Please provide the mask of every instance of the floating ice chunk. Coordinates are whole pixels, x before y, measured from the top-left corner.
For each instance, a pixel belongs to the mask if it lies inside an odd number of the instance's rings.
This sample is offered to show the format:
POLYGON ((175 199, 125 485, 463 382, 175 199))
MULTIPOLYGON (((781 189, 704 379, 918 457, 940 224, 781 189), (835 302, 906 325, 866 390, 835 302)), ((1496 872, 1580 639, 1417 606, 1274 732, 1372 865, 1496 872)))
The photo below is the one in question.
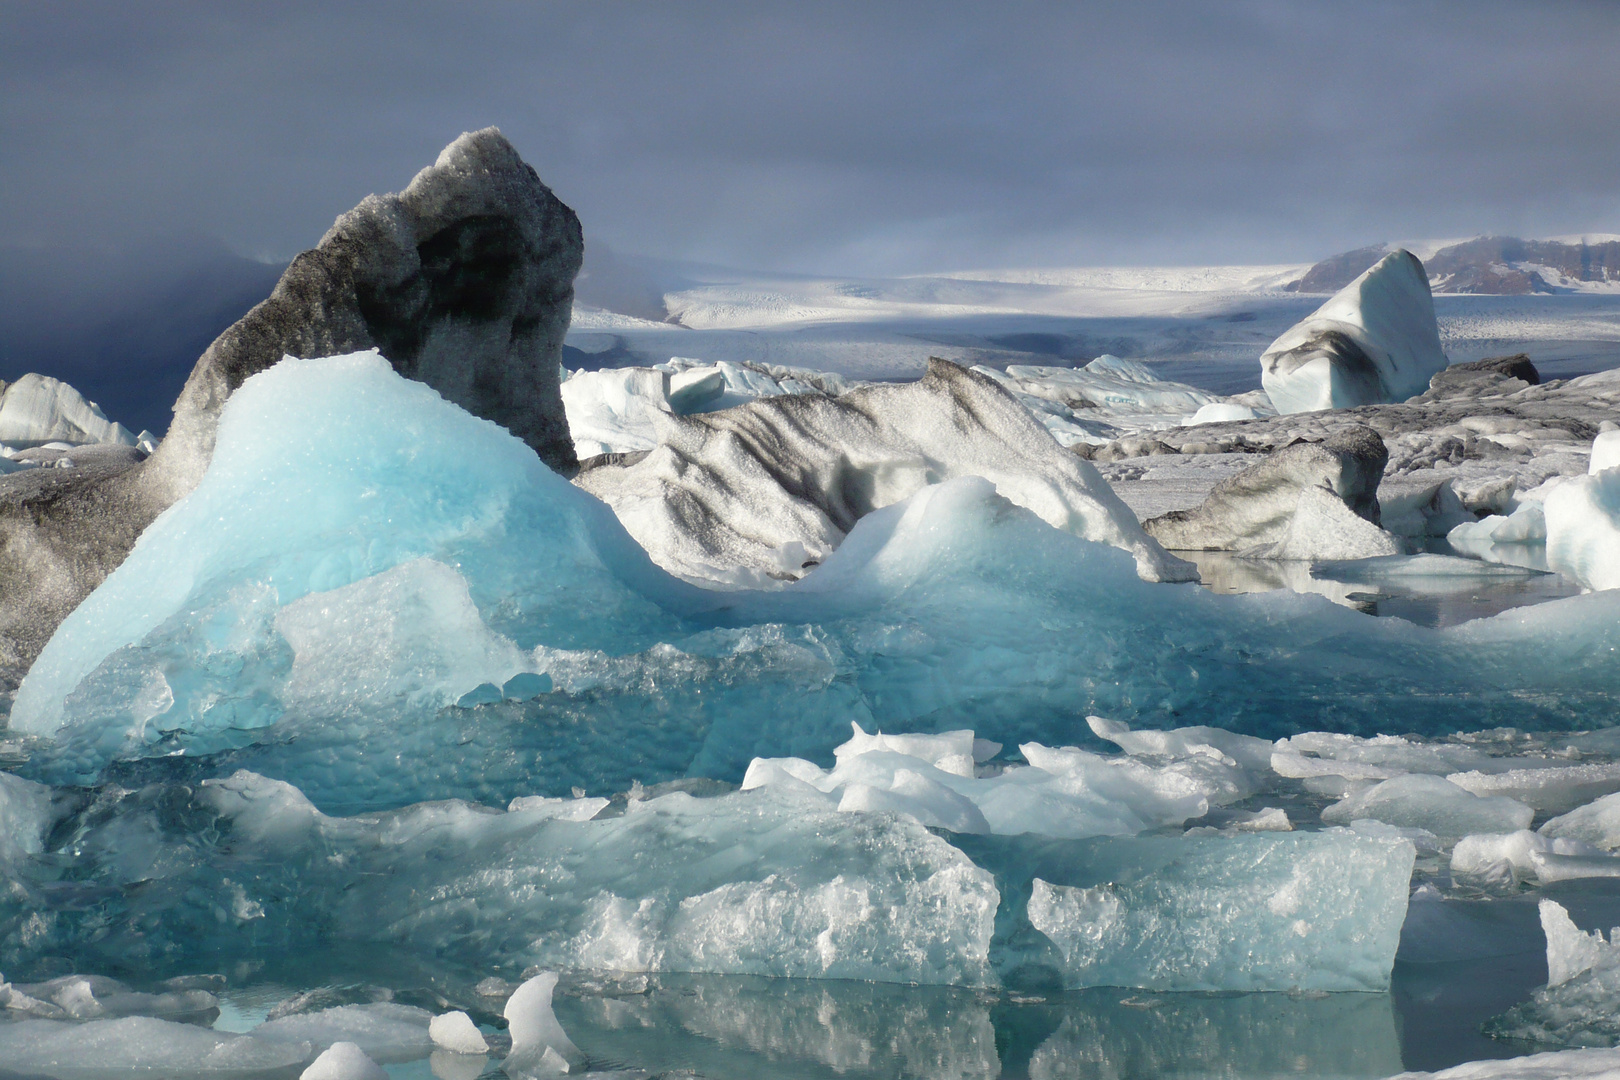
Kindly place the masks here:
POLYGON ((814 563, 838 547, 858 520, 945 480, 975 476, 989 480, 1000 494, 1058 528, 1132 551, 1143 576, 1151 580, 1190 580, 1194 571, 1148 538, 1132 513, 1087 461, 1063 450, 1025 409, 991 380, 937 359, 917 382, 863 386, 836 398, 818 395, 777 396, 702 416, 672 418, 656 450, 635 461, 590 468, 575 481, 613 506, 626 527, 661 564, 688 578, 717 581, 714 571, 737 567, 789 578, 803 577, 807 566, 782 567, 780 557, 788 542, 798 541, 814 563))
POLYGON ((288 783, 259 775, 246 770, 239 770, 229 777, 202 781, 197 800, 231 821, 233 836, 252 844, 261 845, 270 850, 283 850, 301 847, 313 837, 317 829, 326 819, 300 790, 288 783))
POLYGON ((681 416, 699 412, 719 401, 727 387, 725 375, 718 367, 686 369, 670 376, 667 398, 671 410, 681 416))
POLYGON ((577 1062, 581 1056, 557 1020, 552 1008, 552 996, 559 976, 554 972, 546 972, 525 981, 507 1001, 504 1012, 513 1046, 504 1066, 509 1073, 529 1072, 538 1073, 567 1072, 570 1059, 577 1062))
POLYGON ((670 377, 667 373, 647 368, 621 368, 574 372, 559 386, 576 455, 582 460, 601 454, 652 450, 659 442, 655 415, 671 413, 669 401, 670 377))
POLYGON ((1410 843, 1332 832, 1088 841, 1029 853, 1036 872, 1028 902, 1028 922, 1055 945, 1065 986, 1112 985, 1168 990, 1380 990, 1387 987, 1404 915, 1414 854, 1410 843), (1049 880, 1063 872, 1065 884, 1049 880))
POLYGON ((1564 765, 1549 761, 1534 767, 1488 772, 1472 771, 1449 774, 1447 780, 1479 796, 1504 796, 1518 800, 1537 811, 1558 814, 1569 812, 1598 798, 1620 792, 1620 763, 1564 765))
POLYGON ((0 771, 0 866, 24 855, 38 854, 42 851, 44 838, 56 818, 50 787, 17 776, 9 772, 0 771))
MULTIPOLYGON (((1620 857, 1602 853, 1574 854, 1561 854, 1556 851, 1548 852, 1531 852, 1531 860, 1536 878, 1544 884, 1562 881, 1595 878, 1620 878, 1620 857)), ((1579 843, 1574 841, 1560 840, 1552 842, 1555 848, 1579 843)))
POLYGON ((512 435, 447 403, 423 384, 401 378, 375 352, 325 360, 283 362, 249 379, 224 409, 215 454, 202 483, 149 527, 123 564, 62 624, 19 690, 10 718, 13 730, 52 735, 64 721, 64 700, 105 661, 100 684, 87 688, 79 717, 94 733, 91 757, 178 731, 200 752, 239 743, 239 735, 303 708, 389 713, 399 725, 405 705, 432 710, 483 681, 504 682, 527 663, 498 625, 517 626, 562 645, 592 632, 606 644, 654 616, 648 598, 692 595, 653 567, 605 508, 554 474, 512 435), (478 605, 497 606, 496 626, 477 625, 478 605), (163 673, 178 670, 186 679, 178 684, 163 673))
POLYGON ((1281 560, 1329 560, 1362 559, 1401 554, 1404 549, 1396 537, 1354 513, 1334 492, 1322 487, 1309 487, 1302 491, 1288 527, 1281 540, 1264 551, 1264 557, 1281 560))
POLYGON ((508 813, 528 813, 565 821, 588 821, 611 803, 609 799, 599 797, 557 798, 541 796, 520 796, 511 800, 507 808, 508 813))
POLYGON ((915 771, 897 767, 882 788, 857 781, 844 783, 838 809, 842 812, 865 811, 887 811, 907 814, 925 825, 947 829, 959 833, 982 834, 991 832, 990 825, 972 800, 915 771))
POLYGON ((800 785, 811 790, 820 791, 819 784, 828 774, 826 770, 807 760, 799 758, 754 758, 748 767, 741 785, 741 790, 749 790, 770 785, 800 785))
MULTIPOLYGON (((1147 520, 1143 528, 1171 548, 1248 551, 1275 546, 1285 540, 1302 512, 1307 516, 1300 529, 1309 529, 1312 518, 1365 518, 1364 524, 1376 530, 1378 517, 1377 494, 1389 453, 1379 433, 1367 427, 1351 427, 1336 432, 1320 443, 1293 443, 1271 453, 1239 473, 1217 483, 1198 507, 1174 511, 1147 520), (1327 494, 1338 506, 1319 505, 1313 492, 1327 494)), ((1301 531, 1291 550, 1299 549, 1310 537, 1301 531)), ((1357 526, 1347 525, 1353 535, 1362 535, 1357 526)))
POLYGON ((488 1052, 489 1045, 483 1034, 465 1012, 455 1011, 435 1016, 429 1024, 429 1035, 435 1047, 461 1054, 483 1054, 488 1052))
MULTIPOLYGON (((969 730, 934 736, 866 735, 856 724, 854 739, 837 749, 838 765, 830 773, 803 759, 754 759, 743 781, 744 788, 770 787, 781 792, 814 793, 836 798, 839 811, 877 810, 909 814, 921 823, 962 833, 1038 834, 1069 837, 1130 834, 1203 816, 1211 806, 1237 801, 1256 791, 1255 777, 1213 746, 1187 743, 1183 734, 1170 733, 1172 743, 1179 737, 1189 749, 1187 756, 1160 764, 1129 758, 1109 758, 1076 748, 1050 748, 1031 742, 1019 748, 1030 765, 1005 767, 993 775, 975 777, 973 756, 992 756, 1000 746, 975 739, 969 730), (895 746, 913 748, 921 757, 887 748, 895 746)), ((1228 732, 1214 737, 1253 757, 1254 751, 1228 732)), ((1135 735, 1121 725, 1127 740, 1135 735)))
MULTIPOLYGON (((998 898, 991 876, 913 820, 886 814, 840 814, 818 794, 815 803, 765 789, 699 800, 680 793, 630 803, 623 816, 586 821, 521 809, 505 814, 461 803, 424 804, 388 813, 320 821, 320 842, 296 858, 271 859, 279 873, 252 879, 267 899, 288 892, 318 907, 272 900, 265 913, 283 933, 303 935, 305 925, 334 926, 356 941, 403 942, 440 953, 471 949, 468 961, 498 956, 570 970, 678 971, 974 984, 986 981, 990 937, 998 898)), ((349 1013, 331 1011, 274 1021, 294 1037, 316 1040, 328 1029, 378 1054, 358 1027, 335 1027, 349 1013)), ((426 1040, 427 1014, 416 1011, 395 1016, 368 1005, 355 1020, 398 1021, 399 1032, 426 1040)), ((259 865, 267 852, 236 844, 229 855, 259 865)), ((206 889, 221 890, 214 870, 206 889)))
POLYGON ((258 1077, 268 1073, 286 1075, 309 1059, 308 1045, 267 1042, 251 1035, 230 1034, 195 1025, 147 1017, 131 1017, 75 1023, 34 1019, 0 1024, 0 1058, 6 1070, 25 1075, 58 1077, 67 1080, 106 1074, 112 1065, 128 1074, 159 1076, 258 1077))
POLYGON ((1217 727, 1197 726, 1167 730, 1145 729, 1133 730, 1126 724, 1096 716, 1086 716, 1087 724, 1098 737, 1114 743, 1131 756, 1155 756, 1180 759, 1197 755, 1211 757, 1224 755, 1245 768, 1261 774, 1270 770, 1274 744, 1267 740, 1235 733, 1217 727))
POLYGON ((1620 467, 1620 430, 1613 430, 1598 433, 1593 442, 1588 470, 1589 475, 1594 475, 1607 470, 1620 467))
POLYGON ((119 981, 100 975, 70 975, 39 983, 13 985, 8 990, 0 980, 0 1003, 9 1010, 43 1018, 85 1020, 137 1016, 189 1022, 209 1023, 219 1014, 218 1001, 213 994, 203 990, 186 990, 152 993, 135 992, 119 981))
POLYGON ((1193 414, 1183 420, 1184 425, 1191 426, 1212 423, 1242 421, 1262 418, 1263 414, 1250 406, 1232 402, 1212 402, 1202 406, 1193 414))
POLYGON ((887 735, 880 731, 869 736, 857 722, 852 722, 852 738, 834 749, 835 757, 840 760, 875 751, 890 751, 922 760, 942 771, 965 777, 974 777, 974 766, 995 756, 1001 749, 1001 744, 976 738, 971 730, 952 731, 935 735, 923 734, 887 735))
POLYGON ((1404 401, 1427 390, 1431 376, 1447 367, 1427 278, 1421 262, 1408 251, 1399 250, 1389 254, 1270 345, 1260 359, 1263 388, 1281 414, 1404 401))
POLYGON ((1452 874, 1514 883, 1523 878, 1540 878, 1543 872, 1558 873, 1559 866, 1569 859, 1586 859, 1603 854, 1601 850, 1583 841, 1563 838, 1552 839, 1526 830, 1510 833, 1468 835, 1458 841, 1452 853, 1450 863, 1452 874), (1548 856, 1558 857, 1549 861, 1548 856))
POLYGON ((1606 851, 1620 850, 1620 793, 1608 795, 1549 820, 1540 827, 1539 832, 1548 838, 1565 838, 1583 841, 1606 851))
POLYGON ((1019 393, 1056 402, 1071 409, 1081 409, 1116 416, 1161 416, 1168 426, 1179 424, 1183 416, 1218 401, 1216 395, 1182 383, 1160 379, 1151 367, 1141 363, 1104 354, 1079 369, 1042 366, 1009 365, 1004 374, 976 366, 973 370, 986 374, 1019 393))
POLYGON ((375 1060, 387 1063, 413 1060, 428 1055, 433 1045, 428 1030, 433 1014, 424 1009, 390 1002, 336 1006, 307 1013, 297 1013, 269 1020, 252 1030, 253 1037, 263 1041, 325 1048, 344 1042, 352 1043, 375 1060))
POLYGON ((1436 1072, 1403 1072, 1389 1080, 1587 1080, 1611 1080, 1620 1075, 1620 1051, 1588 1048, 1584 1049, 1547 1052, 1505 1059, 1492 1059, 1470 1062, 1436 1072))
POLYGON ((1463 548, 1471 548, 1484 545, 1545 542, 1548 536, 1546 519, 1542 505, 1526 501, 1516 507, 1510 515, 1490 515, 1476 521, 1460 523, 1447 534, 1447 540, 1463 548))
POLYGON ((1438 853, 1441 849, 1442 845, 1438 837, 1428 829, 1396 826, 1372 819, 1358 819, 1350 822, 1349 827, 1357 835, 1386 840, 1405 840, 1410 842, 1419 854, 1438 853))
POLYGON ((387 1080, 389 1074, 369 1056, 356 1043, 340 1041, 333 1044, 323 1051, 300 1075, 300 1080, 387 1080))
POLYGON ((0 389, 0 442, 16 447, 31 447, 56 442, 66 447, 96 443, 111 443, 134 446, 138 438, 120 424, 109 420, 97 404, 88 401, 73 387, 55 378, 29 373, 0 389))
POLYGON ((1538 908, 1547 943, 1548 984, 1534 993, 1530 999, 1489 1022, 1486 1029, 1489 1035, 1565 1045, 1614 1046, 1620 1039, 1620 1015, 1615 1008, 1620 992, 1620 927, 1611 932, 1607 940, 1601 930, 1582 932, 1562 905, 1543 897, 1538 908))
POLYGON ((1460 837, 1471 833, 1519 831, 1528 828, 1534 816, 1532 808, 1515 800, 1501 797, 1479 797, 1441 777, 1418 773, 1409 773, 1383 781, 1323 809, 1322 820, 1333 823, 1347 823, 1360 818, 1371 818, 1394 826, 1423 828, 1443 837, 1460 837))
POLYGON ((1281 775, 1298 778, 1323 775, 1339 775, 1349 779, 1385 779, 1407 772, 1442 774, 1490 767, 1493 759, 1473 748, 1454 744, 1415 742, 1404 737, 1383 735, 1365 737, 1333 732, 1306 732, 1277 741, 1271 765, 1281 775))
MULTIPOLYGON (((1544 504, 1547 535, 1547 560, 1549 567, 1572 578, 1588 589, 1599 590, 1620 588, 1620 467, 1610 467, 1586 476, 1569 478, 1548 495, 1544 504)), ((1602 461, 1595 451, 1594 460, 1602 461)))

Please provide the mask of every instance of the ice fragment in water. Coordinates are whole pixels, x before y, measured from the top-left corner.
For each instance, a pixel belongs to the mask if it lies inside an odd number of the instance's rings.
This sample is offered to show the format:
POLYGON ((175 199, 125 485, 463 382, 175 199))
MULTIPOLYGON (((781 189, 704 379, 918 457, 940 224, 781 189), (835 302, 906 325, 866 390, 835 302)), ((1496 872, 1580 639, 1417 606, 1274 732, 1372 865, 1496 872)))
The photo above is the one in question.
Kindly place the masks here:
POLYGON ((434 1017, 429 1026, 429 1035, 436 1047, 461 1054, 484 1054, 490 1049, 484 1036, 465 1012, 454 1011, 434 1017))
POLYGON ((580 1057, 579 1052, 561 1027, 552 1009, 552 995, 559 977, 555 972, 546 972, 527 980, 513 993, 503 1009, 513 1046, 504 1066, 508 1072, 529 1072, 544 1073, 567 1072, 569 1059, 577 1061, 580 1057))
POLYGON ((433 1015, 422 1008, 389 1002, 336 1006, 311 1012, 296 1013, 267 1020, 251 1033, 261 1040, 294 1044, 307 1044, 320 1048, 344 1042, 353 1044, 377 1061, 396 1062, 413 1060, 429 1053, 433 1045, 428 1030, 433 1015))
MULTIPOLYGON (((1574 579, 1587 589, 1607 590, 1620 588, 1620 464, 1569 479, 1548 494, 1544 504, 1547 566, 1574 579)), ((1606 463, 1609 451, 1593 450, 1593 467, 1606 463)))
POLYGON ((355 1043, 339 1041, 327 1048, 300 1075, 300 1080, 387 1080, 388 1074, 355 1043))
POLYGON ((1477 832, 1510 832, 1528 828, 1535 814, 1529 806, 1505 797, 1479 797, 1441 777, 1419 773, 1411 773, 1389 779, 1351 795, 1323 810, 1322 820, 1332 823, 1348 823, 1356 819, 1369 818, 1397 826, 1423 828, 1441 836, 1458 837, 1477 832))
POLYGON ((0 1060, 14 1073, 70 1078, 101 1074, 112 1063, 123 1070, 154 1075, 255 1076, 279 1072, 284 1075, 303 1064, 310 1052, 307 1046, 265 1042, 251 1035, 229 1034, 194 1025, 147 1017, 129 1017, 77 1023, 32 1019, 0 1024, 0 1060))
POLYGON ((1337 832, 1214 836, 1113 838, 1085 841, 1004 841, 1005 850, 993 853, 982 838, 966 842, 968 850, 996 872, 1007 895, 997 936, 1006 951, 997 960, 1003 969, 1023 964, 1054 966, 1068 987, 1106 985, 1168 990, 1381 990, 1387 987, 1406 907, 1414 852, 1410 843, 1337 832), (1027 911, 1027 923, 1040 938, 1021 938, 1009 902, 1027 911))

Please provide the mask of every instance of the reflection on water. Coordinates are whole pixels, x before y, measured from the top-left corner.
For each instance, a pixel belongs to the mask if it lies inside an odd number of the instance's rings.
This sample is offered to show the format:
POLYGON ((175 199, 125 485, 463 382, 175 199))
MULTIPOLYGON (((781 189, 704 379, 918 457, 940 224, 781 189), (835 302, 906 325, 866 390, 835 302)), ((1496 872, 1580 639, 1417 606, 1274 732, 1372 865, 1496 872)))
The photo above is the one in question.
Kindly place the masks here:
POLYGON ((1556 574, 1533 572, 1536 568, 1525 566, 1523 573, 1501 573, 1506 562, 1482 566, 1479 577, 1385 577, 1376 581, 1336 580, 1334 576, 1353 578, 1357 575, 1310 562, 1242 558, 1231 552, 1178 550, 1172 553, 1197 565, 1203 586, 1216 593, 1231 594, 1284 590, 1321 595, 1334 602, 1375 616, 1401 618, 1422 626, 1443 627, 1498 614, 1513 608, 1532 605, 1579 594, 1579 586, 1556 574))
POLYGON ((663 975, 632 980, 627 987, 575 982, 556 1002, 560 1021, 597 1067, 620 1065, 693 1072, 715 1078, 798 1077, 1060 1078, 1069 1077, 1384 1077, 1402 1070, 1392 998, 1383 994, 1155 994, 1107 988, 1051 995, 1022 996, 960 989, 735 977, 663 975))

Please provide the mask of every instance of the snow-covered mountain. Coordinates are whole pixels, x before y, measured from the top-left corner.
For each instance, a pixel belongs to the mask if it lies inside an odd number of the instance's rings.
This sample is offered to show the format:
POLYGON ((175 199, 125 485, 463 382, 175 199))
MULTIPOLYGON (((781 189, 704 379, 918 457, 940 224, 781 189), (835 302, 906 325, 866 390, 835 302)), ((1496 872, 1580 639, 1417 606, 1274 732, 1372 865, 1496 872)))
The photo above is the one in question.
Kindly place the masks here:
POLYGON ((1400 245, 1414 251, 1424 262, 1434 293, 1512 295, 1620 291, 1620 234, 1590 234, 1536 240, 1491 236, 1426 244, 1379 244, 1335 255, 1316 263, 1301 278, 1284 286, 1290 291, 1320 293, 1335 292, 1400 245))

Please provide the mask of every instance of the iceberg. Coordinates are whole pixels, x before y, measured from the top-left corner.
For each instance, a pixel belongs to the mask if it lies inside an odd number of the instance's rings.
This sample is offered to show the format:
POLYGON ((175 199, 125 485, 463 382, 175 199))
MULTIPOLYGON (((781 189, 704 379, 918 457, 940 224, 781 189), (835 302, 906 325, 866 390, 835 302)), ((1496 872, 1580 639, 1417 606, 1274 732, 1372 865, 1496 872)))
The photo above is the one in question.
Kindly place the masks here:
POLYGON ((1620 463, 1610 464, 1613 442, 1600 447, 1594 442, 1589 475, 1567 479, 1547 495, 1544 506, 1547 563, 1550 568, 1570 576, 1588 590, 1620 589, 1620 463))
POLYGON ((1399 827, 1425 829, 1441 837, 1461 837, 1471 833, 1512 832, 1529 828, 1535 811, 1517 800, 1499 796, 1478 796, 1444 778, 1422 773, 1409 773, 1388 779, 1355 793, 1321 811, 1323 822, 1347 824, 1360 819, 1370 819, 1399 827))
POLYGON ((559 386, 576 455, 582 461, 601 454, 649 451, 659 445, 655 414, 671 412, 669 373, 643 368, 625 368, 573 372, 559 386))
POLYGON ((933 360, 925 377, 915 383, 864 385, 834 398, 819 394, 781 395, 702 416, 670 417, 659 429, 656 447, 643 458, 598 464, 579 475, 577 484, 611 504, 627 528, 662 567, 698 583, 755 586, 800 578, 838 547, 859 519, 944 480, 972 475, 986 478, 1004 496, 1058 528, 1131 551, 1144 578, 1154 581, 1192 580, 1192 567, 1171 556, 1143 532, 1134 515, 1088 462, 1065 450, 996 382, 942 360, 933 360))
POLYGON ((1152 518, 1143 524, 1148 533, 1171 549, 1231 550, 1277 558, 1306 559, 1359 558, 1399 553, 1399 542, 1380 528, 1378 492, 1388 455, 1382 439, 1370 428, 1353 427, 1338 431, 1321 443, 1297 443, 1276 451, 1236 475, 1218 483, 1200 506, 1152 518))
POLYGON ((300 1076, 299 1080, 387 1080, 388 1073, 383 1069, 354 1042, 336 1042, 322 1052, 300 1076))
POLYGON ((10 384, 0 383, 0 444, 19 449, 54 443, 74 445, 107 443, 134 447, 138 437, 119 423, 109 420, 98 405, 88 401, 73 387, 55 378, 29 372, 10 384))
MULTIPOLYGON (((1449 696, 1464 690, 1498 722, 1559 731, 1606 722, 1620 673, 1602 659, 1620 636, 1615 594, 1580 596, 1439 632, 1367 617, 1298 594, 1223 597, 1140 581, 1132 554, 1054 528, 971 475, 933 484, 861 518, 837 549, 797 583, 765 591, 702 591, 657 569, 606 506, 549 471, 522 442, 397 374, 375 353, 283 363, 249 380, 225 408, 213 465, 196 490, 153 523, 124 564, 60 627, 17 693, 11 730, 44 739, 24 770, 31 778, 93 783, 114 761, 215 757, 214 769, 246 768, 293 782, 323 809, 354 811, 457 796, 503 806, 517 796, 613 791, 688 775, 740 782, 754 757, 828 758, 856 721, 866 730, 931 733, 966 728, 1003 745, 1079 746, 1091 736, 1083 717, 1096 713, 1148 728, 1180 715, 1251 735, 1292 735, 1322 714, 1350 732, 1374 733, 1396 710, 1413 731, 1453 731, 1459 720, 1449 696)), ((1477 767, 1458 759, 1444 774, 1477 767)))
POLYGON ((1398 250, 1387 255, 1270 345, 1260 358, 1263 388, 1279 412, 1285 414, 1405 401, 1427 390, 1432 377, 1447 367, 1427 277, 1421 262, 1408 251, 1398 250))

